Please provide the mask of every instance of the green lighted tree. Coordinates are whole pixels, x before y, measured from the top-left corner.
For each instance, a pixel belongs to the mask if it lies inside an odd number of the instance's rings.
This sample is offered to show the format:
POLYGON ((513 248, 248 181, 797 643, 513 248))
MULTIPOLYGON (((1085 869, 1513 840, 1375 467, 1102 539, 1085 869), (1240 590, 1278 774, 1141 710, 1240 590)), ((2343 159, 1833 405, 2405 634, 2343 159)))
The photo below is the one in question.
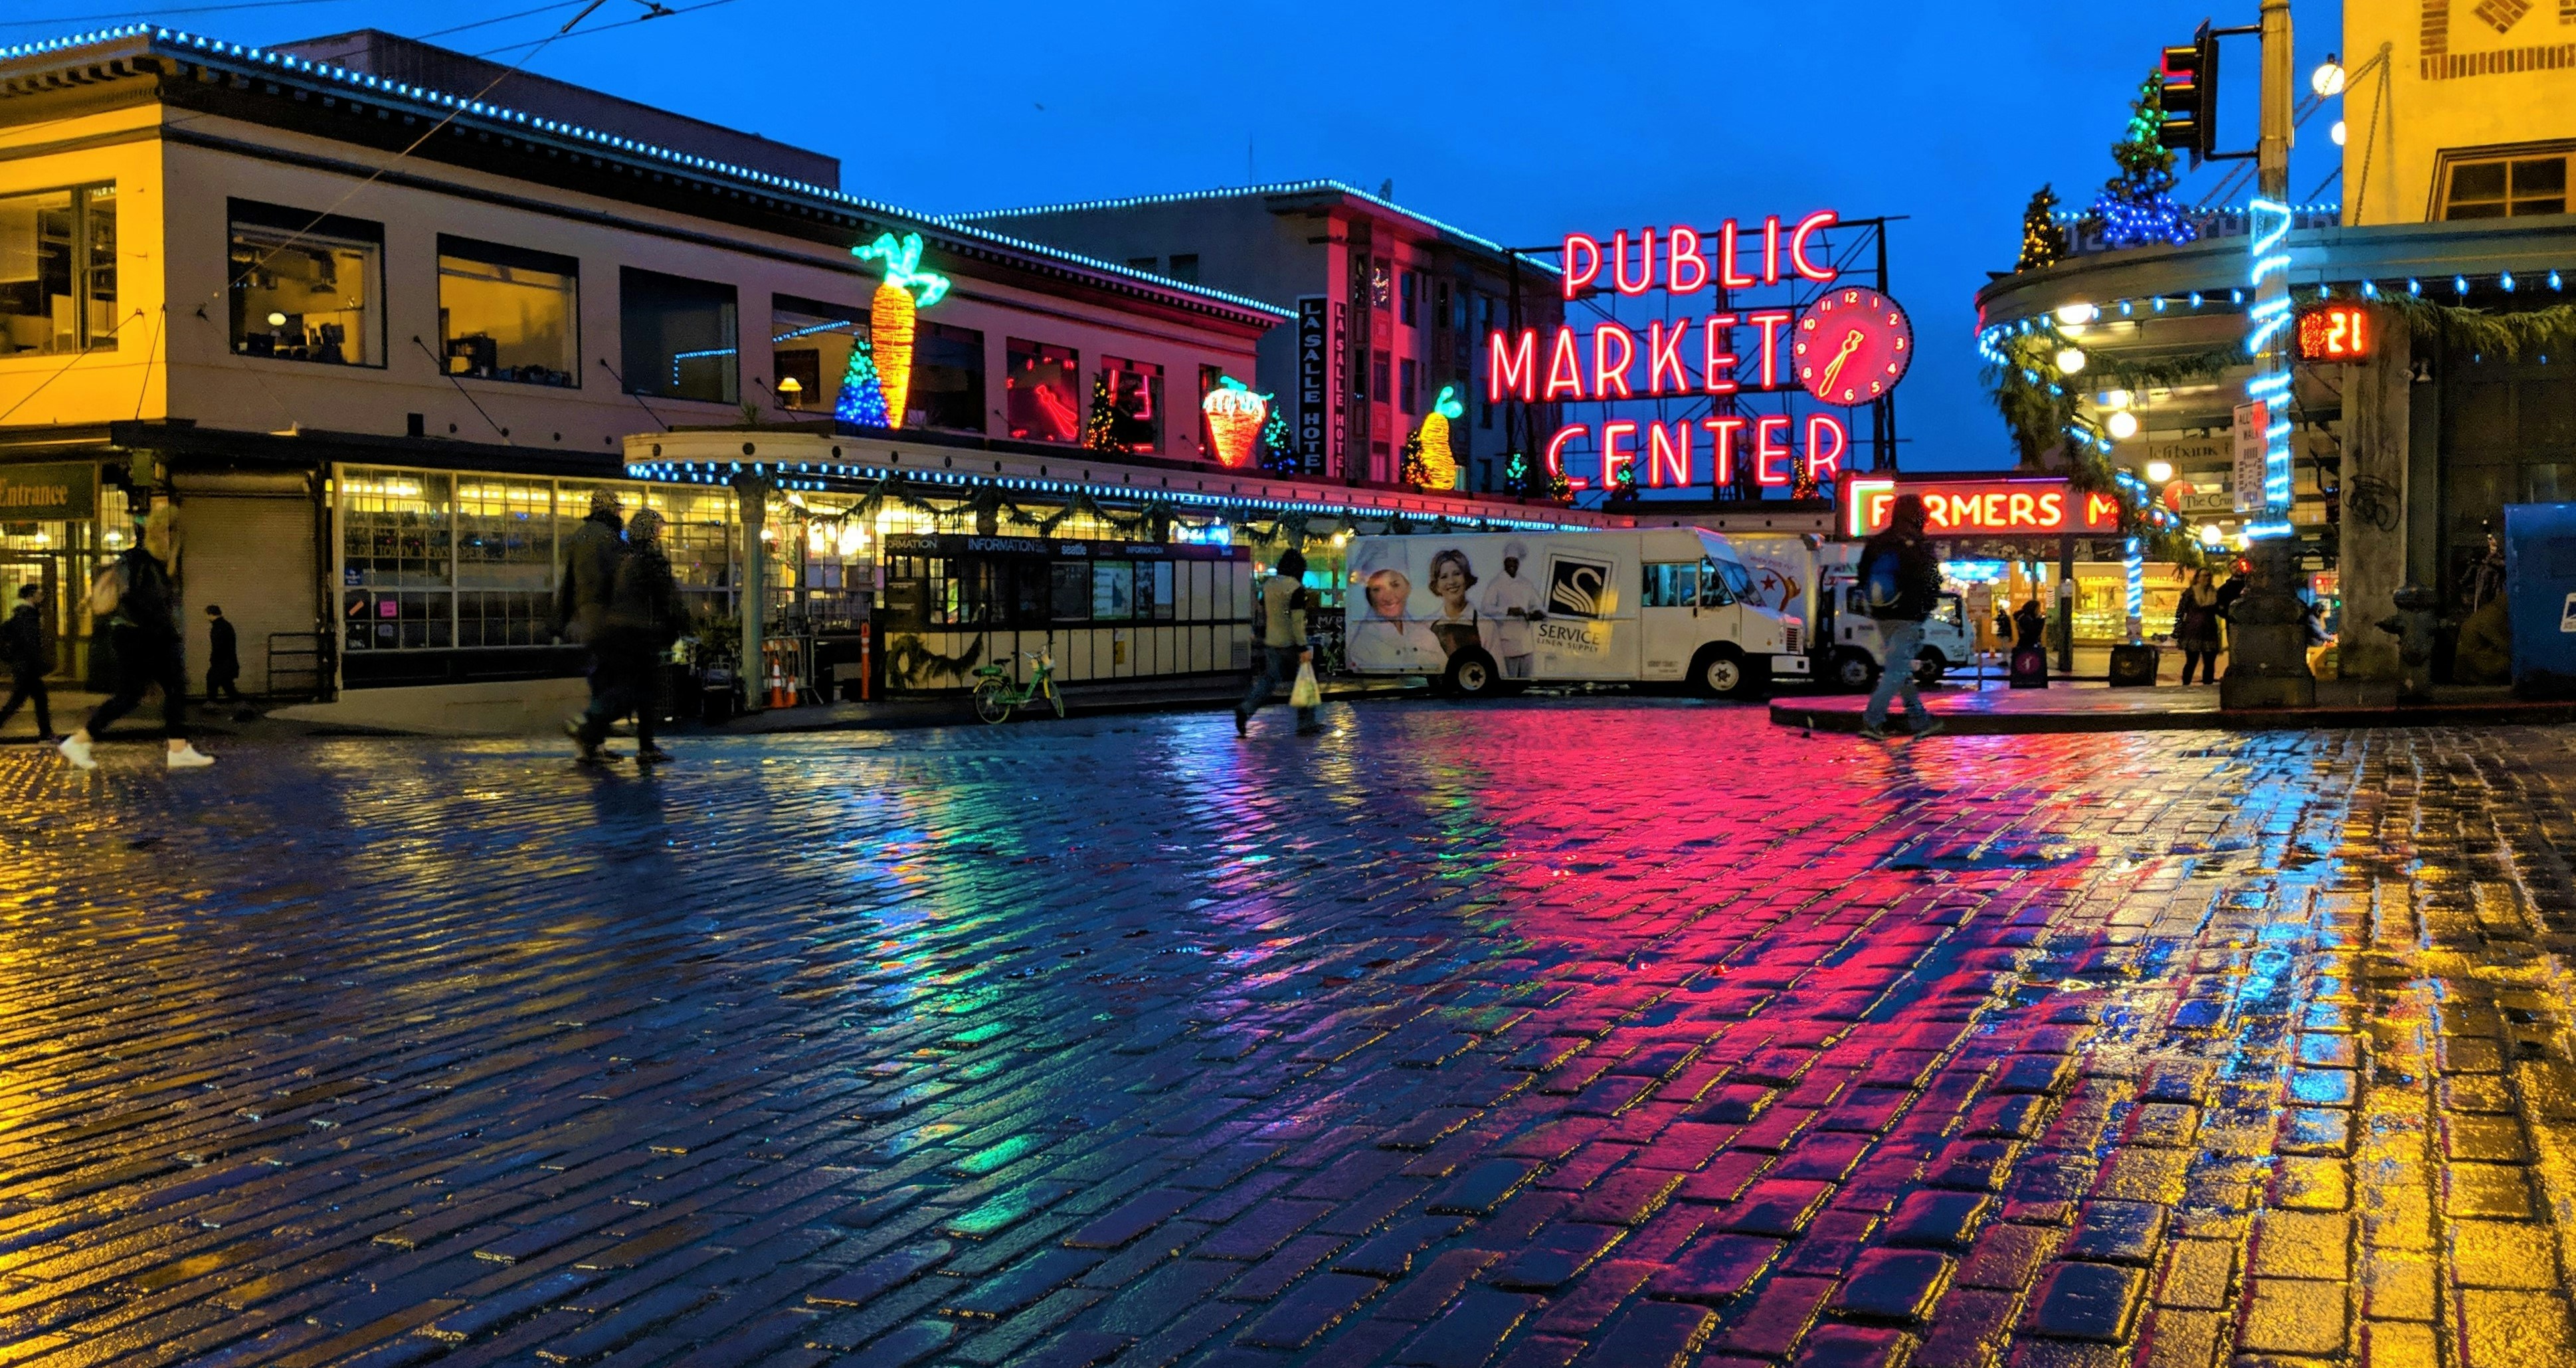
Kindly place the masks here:
POLYGON ((2112 154, 2120 169, 2094 201, 2088 214, 2101 224, 2104 246, 2114 249, 2153 244, 2180 244, 2195 240, 2199 233, 2170 193, 2176 184, 2172 152, 2161 145, 2161 133, 2166 117, 2162 104, 2163 78, 2161 71, 2151 71, 2139 90, 2121 141, 2112 145, 2112 154))

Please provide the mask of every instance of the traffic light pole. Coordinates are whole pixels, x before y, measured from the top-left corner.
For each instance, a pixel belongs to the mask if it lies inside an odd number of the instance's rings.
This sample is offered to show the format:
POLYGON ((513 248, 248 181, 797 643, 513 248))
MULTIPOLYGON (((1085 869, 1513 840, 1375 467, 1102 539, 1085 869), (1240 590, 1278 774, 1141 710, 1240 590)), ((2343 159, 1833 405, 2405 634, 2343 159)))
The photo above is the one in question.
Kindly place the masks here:
POLYGON ((2259 503, 2240 487, 2237 504, 2252 521, 2247 529, 2251 584, 2230 612, 2229 667, 2221 687, 2222 708, 2314 706, 2316 685, 2305 659, 2304 607, 2296 592, 2299 555, 2291 524, 2292 342, 2294 336, 2287 242, 2292 217, 2287 198, 2294 97, 2294 65, 2289 0, 2261 0, 2262 61, 2256 198, 2249 207, 2250 246, 2249 279, 2253 294, 2246 345, 2256 365, 2237 419, 2262 425, 2262 488, 2259 503))

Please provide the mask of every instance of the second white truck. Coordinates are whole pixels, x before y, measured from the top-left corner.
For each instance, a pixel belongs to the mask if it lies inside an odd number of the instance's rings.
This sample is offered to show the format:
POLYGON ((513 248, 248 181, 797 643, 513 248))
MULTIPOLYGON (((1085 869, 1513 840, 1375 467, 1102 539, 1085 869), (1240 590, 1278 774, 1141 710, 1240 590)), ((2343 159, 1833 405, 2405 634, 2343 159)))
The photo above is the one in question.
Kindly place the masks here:
MULTIPOLYGON (((1831 688, 1859 690, 1871 687, 1881 671, 1885 653, 1885 627, 1865 611, 1855 579, 1861 545, 1848 542, 1822 542, 1799 534, 1736 534, 1728 538, 1753 577, 1755 601, 1806 624, 1811 676, 1831 688)), ((1918 683, 1936 683, 1948 669, 1971 662, 1975 655, 1973 623, 1968 623, 1961 595, 1944 590, 1937 597, 1914 668, 1918 683)))

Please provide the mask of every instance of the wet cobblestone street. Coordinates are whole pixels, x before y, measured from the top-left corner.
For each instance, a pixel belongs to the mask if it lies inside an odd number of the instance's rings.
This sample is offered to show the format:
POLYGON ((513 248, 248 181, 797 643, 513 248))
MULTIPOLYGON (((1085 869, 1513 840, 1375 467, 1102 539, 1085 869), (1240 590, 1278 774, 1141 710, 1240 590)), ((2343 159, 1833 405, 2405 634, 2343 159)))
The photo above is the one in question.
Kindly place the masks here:
POLYGON ((1220 714, 916 732, 681 741, 683 764, 651 777, 578 772, 554 744, 353 739, 228 747, 214 771, 167 776, 144 746, 103 746, 96 776, 29 746, 0 751, 0 1363, 265 1364, 1616 1365, 2089 1368, 2328 1364, 2576 1368, 2566 1260, 2576 1253, 2575 730, 1946 737, 1891 751, 1769 726, 1759 710, 1637 701, 1333 708, 1312 747, 1267 713, 1244 743, 1220 714))

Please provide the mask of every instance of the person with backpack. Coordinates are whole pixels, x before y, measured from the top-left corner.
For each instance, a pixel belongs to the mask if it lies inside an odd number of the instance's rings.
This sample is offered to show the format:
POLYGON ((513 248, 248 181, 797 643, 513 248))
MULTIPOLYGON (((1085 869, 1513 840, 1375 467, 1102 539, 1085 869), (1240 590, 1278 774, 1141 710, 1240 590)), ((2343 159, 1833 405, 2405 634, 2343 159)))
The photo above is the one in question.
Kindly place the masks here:
POLYGON ((2221 616, 2226 603, 2208 568, 2196 569, 2187 588, 2178 596, 2171 638, 2184 657, 2180 684, 2191 686, 2196 668, 2205 684, 2215 684, 2215 661, 2221 647, 2221 616))
POLYGON ((1866 541, 1855 575, 1863 589, 1865 611, 1884 626, 1886 645, 1879 680, 1865 708, 1861 736, 1873 741, 1887 740, 1884 726, 1891 703, 1901 692, 1915 739, 1943 730, 1921 699, 1912 667, 1923 644, 1925 623, 1932 613, 1939 588, 1938 561, 1926 532, 1927 512, 1920 495, 1904 494, 1895 499, 1889 527, 1866 541))
POLYGON ((225 698, 237 704, 243 700, 236 683, 240 673, 236 629, 217 605, 209 605, 205 611, 209 621, 209 654, 206 678, 206 693, 209 704, 225 698))
POLYGON ((0 660, 5 660, 13 676, 13 687, 5 706, 0 706, 0 726, 4 726, 23 703, 32 701, 40 741, 54 741, 46 676, 53 668, 52 647, 38 603, 40 587, 31 582, 18 588, 15 607, 0 628, 0 660))
POLYGON ((664 519, 650 508, 640 510, 626 526, 626 542, 618 562, 611 597, 595 645, 597 691, 576 735, 586 762, 595 763, 610 725, 630 711, 636 719, 638 765, 664 763, 676 758, 656 744, 655 727, 660 709, 659 679, 662 654, 678 639, 687 611, 659 536, 664 519))
MULTIPOLYGON (((1307 636, 1306 613, 1308 595, 1301 582, 1306 563, 1301 551, 1290 549, 1281 554, 1274 573, 1262 582, 1257 597, 1257 612, 1259 664, 1247 693, 1234 711, 1237 736, 1247 736, 1250 719, 1282 684, 1293 688, 1303 666, 1311 663, 1312 653, 1307 636)), ((1295 706, 1297 735, 1309 735, 1319 730, 1315 705, 1295 706)))
POLYGON ((196 750, 187 734, 185 676, 181 638, 176 616, 178 597, 172 575, 176 562, 175 514, 166 503, 151 510, 140 542, 120 555, 94 580, 87 609, 109 626, 115 665, 116 691, 93 711, 84 726, 60 743, 59 750, 74 767, 85 770, 98 768, 92 750, 96 736, 139 704, 146 691, 157 686, 161 690, 167 768, 174 771, 212 766, 214 759, 196 750))
MULTIPOLYGON (((565 541, 551 629, 557 639, 576 641, 590 648, 592 658, 588 676, 592 710, 596 710, 605 682, 599 650, 623 552, 621 505, 612 490, 593 490, 586 518, 565 541)), ((596 741, 584 742, 590 710, 564 721, 565 732, 574 738, 583 763, 600 762, 596 741)))

